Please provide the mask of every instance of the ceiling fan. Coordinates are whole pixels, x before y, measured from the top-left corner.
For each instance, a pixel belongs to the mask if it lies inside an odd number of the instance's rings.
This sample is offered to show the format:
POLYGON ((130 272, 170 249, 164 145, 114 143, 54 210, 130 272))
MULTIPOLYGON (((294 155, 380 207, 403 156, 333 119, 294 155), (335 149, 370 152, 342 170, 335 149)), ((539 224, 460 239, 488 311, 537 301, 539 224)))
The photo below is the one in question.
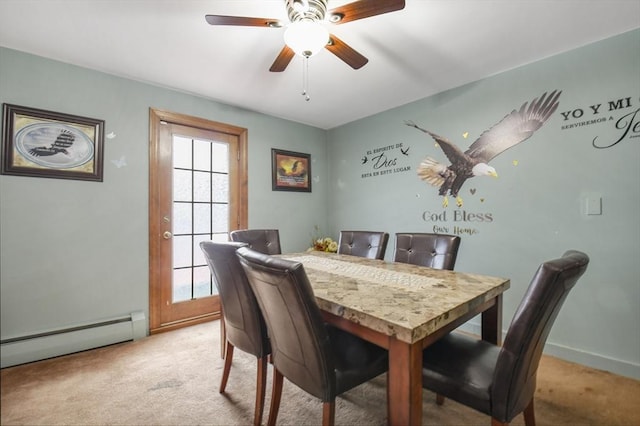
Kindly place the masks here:
POLYGON ((324 47, 354 69, 359 69, 367 63, 368 59, 334 35, 329 33, 319 22, 325 21, 334 24, 341 24, 403 9, 405 5, 405 0, 361 0, 346 4, 330 10, 327 9, 328 0, 284 0, 289 22, 274 19, 251 17, 216 15, 205 15, 206 21, 212 25, 248 26, 274 28, 288 27, 285 33, 285 45, 269 69, 272 73, 284 71, 296 53, 308 58, 324 47), (307 40, 314 37, 316 41, 307 40))

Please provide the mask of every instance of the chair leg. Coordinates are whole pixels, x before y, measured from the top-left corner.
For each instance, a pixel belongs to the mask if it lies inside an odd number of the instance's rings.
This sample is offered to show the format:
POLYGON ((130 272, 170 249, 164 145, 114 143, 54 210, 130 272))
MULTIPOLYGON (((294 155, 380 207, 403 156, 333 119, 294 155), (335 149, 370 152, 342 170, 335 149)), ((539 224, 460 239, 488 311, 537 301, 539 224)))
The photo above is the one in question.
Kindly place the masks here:
POLYGON ((334 426, 335 420, 335 400, 328 402, 323 402, 323 420, 322 422, 323 426, 334 426))
POLYGON ((530 402, 524 410, 523 412, 525 424, 527 426, 535 426, 534 402, 533 396, 530 402))
POLYGON ((436 394, 436 404, 439 405, 443 405, 445 400, 445 397, 439 394, 436 394))
POLYGON ((224 319, 222 311, 222 307, 221 306, 220 313, 221 317, 220 318, 221 323, 220 324, 220 344, 221 358, 224 359, 226 355, 226 344, 225 346, 226 338, 226 328, 224 319))
POLYGON ((283 376, 278 370, 274 368, 273 370, 273 374, 272 393, 270 409, 267 426, 275 426, 276 424, 277 417, 280 403, 283 384, 283 376))
POLYGON ((257 373, 256 396, 255 407, 254 422, 254 426, 259 426, 261 425, 264 406, 265 399, 265 395, 267 372, 267 356, 262 357, 257 359, 257 373))
MULTIPOLYGON (((525 426, 535 426, 534 404, 533 397, 523 412, 525 426)), ((503 422, 499 421, 494 418, 492 418, 491 426, 509 426, 508 422, 503 422)))
POLYGON ((226 352, 225 350, 226 355, 224 359, 224 364, 223 373, 219 389, 219 393, 224 393, 229 375, 233 357, 234 347, 230 342, 226 341, 226 352))

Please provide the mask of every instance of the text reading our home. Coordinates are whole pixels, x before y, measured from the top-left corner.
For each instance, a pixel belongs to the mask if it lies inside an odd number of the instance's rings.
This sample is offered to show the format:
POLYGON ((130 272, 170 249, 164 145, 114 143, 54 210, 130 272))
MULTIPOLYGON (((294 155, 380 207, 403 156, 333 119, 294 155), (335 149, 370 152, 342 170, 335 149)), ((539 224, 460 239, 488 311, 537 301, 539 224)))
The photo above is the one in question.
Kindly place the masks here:
POLYGON ((470 227, 465 225, 472 223, 486 223, 493 222, 493 213, 475 213, 464 210, 456 210, 452 211, 444 210, 440 212, 424 211, 422 215, 423 221, 433 223, 432 232, 437 233, 460 235, 474 235, 480 232, 477 228, 470 227), (446 222, 450 220, 455 225, 450 225, 446 222))

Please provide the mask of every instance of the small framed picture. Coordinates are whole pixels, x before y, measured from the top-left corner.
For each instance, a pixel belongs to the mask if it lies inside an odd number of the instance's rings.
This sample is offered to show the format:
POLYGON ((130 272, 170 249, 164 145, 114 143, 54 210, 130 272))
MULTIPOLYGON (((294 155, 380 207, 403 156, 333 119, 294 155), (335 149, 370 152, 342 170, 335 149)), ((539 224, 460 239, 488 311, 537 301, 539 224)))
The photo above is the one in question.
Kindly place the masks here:
POLYGON ((96 119, 8 104, 3 104, 3 124, 1 174, 9 175, 99 181, 103 181, 103 163, 104 121, 96 119))
POLYGON ((310 154, 306 154, 276 149, 272 149, 272 190, 277 191, 288 191, 311 192, 311 169, 310 154))

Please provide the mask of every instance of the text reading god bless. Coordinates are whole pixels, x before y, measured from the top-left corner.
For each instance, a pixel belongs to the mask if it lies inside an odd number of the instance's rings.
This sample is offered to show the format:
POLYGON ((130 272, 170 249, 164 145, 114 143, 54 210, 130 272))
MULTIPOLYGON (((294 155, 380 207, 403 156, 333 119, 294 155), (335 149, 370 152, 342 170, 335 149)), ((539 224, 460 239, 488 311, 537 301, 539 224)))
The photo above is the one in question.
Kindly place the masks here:
MULTIPOLYGON (((491 213, 470 213, 463 210, 454 210, 452 217, 453 222, 492 222, 493 218, 491 213)), ((429 222, 448 222, 447 214, 451 212, 445 210, 440 213, 436 213, 428 211, 425 211, 422 216, 424 221, 429 222)))
POLYGON ((439 213, 428 211, 423 212, 422 219, 427 222, 433 222, 433 233, 439 233, 461 235, 474 235, 479 233, 478 229, 471 227, 466 227, 455 225, 452 227, 447 225, 448 217, 448 213, 452 213, 449 217, 456 223, 469 223, 492 222, 493 218, 491 213, 470 213, 464 210, 455 210, 452 212, 446 210, 439 213))

